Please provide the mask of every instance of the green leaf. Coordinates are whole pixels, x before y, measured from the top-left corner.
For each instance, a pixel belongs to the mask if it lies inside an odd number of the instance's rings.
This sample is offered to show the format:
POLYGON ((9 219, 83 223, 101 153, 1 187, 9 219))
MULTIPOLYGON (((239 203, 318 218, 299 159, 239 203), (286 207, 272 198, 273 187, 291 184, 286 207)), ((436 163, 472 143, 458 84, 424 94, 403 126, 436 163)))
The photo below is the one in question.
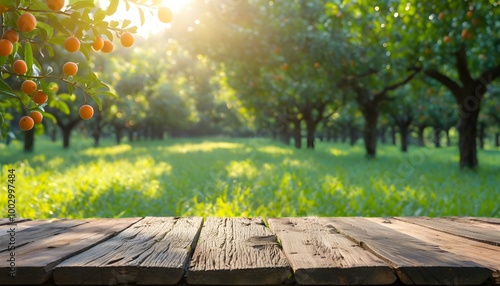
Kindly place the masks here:
POLYGON ((92 46, 90 45, 84 44, 80 46, 80 50, 85 57, 88 62, 90 59, 90 49, 88 49, 92 46))
POLYGON ((143 10, 141 8, 137 7, 140 17, 141 26, 144 25, 145 21, 145 16, 143 10))
POLYGON ((70 114, 70 110, 67 104, 64 102, 60 100, 55 100, 51 102, 53 106, 53 107, 58 109, 65 114, 68 115, 70 114))
POLYGON ((98 9, 95 13, 94 17, 94 21, 97 26, 100 22, 102 22, 106 16, 106 12, 104 10, 100 9, 98 9))
POLYGON ((0 56, 0 66, 2 66, 7 62, 8 58, 8 56, 0 56))
POLYGON ((117 94, 116 94, 112 92, 106 91, 108 92, 98 92, 98 95, 110 96, 116 98, 118 98, 117 94))
POLYGON ((42 112, 42 115, 45 116, 43 117, 49 119, 50 120, 54 123, 58 123, 57 122, 56 116, 55 118, 51 113, 46 112, 42 112))
POLYGON ((72 10, 76 10, 86 8, 91 8, 95 7, 94 1, 92 0, 85 0, 83 1, 78 1, 74 3, 71 7, 72 10))
POLYGON ((0 90, 3 91, 10 93, 15 97, 16 95, 13 94, 13 90, 12 89, 7 83, 2 80, 0 80, 0 90))
POLYGON ((93 95, 95 96, 91 96, 93 100, 97 103, 99 110, 102 111, 102 104, 100 100, 97 96, 93 95))
POLYGON ((73 94, 75 90, 75 88, 72 84, 68 83, 67 86, 68 92, 69 94, 73 94))
POLYGON ((126 28, 127 27, 131 24, 131 20, 127 19, 125 19, 122 24, 122 28, 126 28))
POLYGON ((53 27, 47 24, 40 21, 38 22, 37 23, 37 27, 40 28, 42 39, 43 42, 47 42, 48 40, 48 39, 52 38, 54 30, 53 27))
POLYGON ((28 68, 28 75, 33 75, 33 62, 34 64, 33 57, 33 53, 31 45, 29 42, 26 42, 24 46, 24 59, 28 68))
POLYGON ((107 10, 106 13, 109 16, 114 15, 117 10, 119 2, 119 0, 111 0, 110 5, 109 5, 107 10))

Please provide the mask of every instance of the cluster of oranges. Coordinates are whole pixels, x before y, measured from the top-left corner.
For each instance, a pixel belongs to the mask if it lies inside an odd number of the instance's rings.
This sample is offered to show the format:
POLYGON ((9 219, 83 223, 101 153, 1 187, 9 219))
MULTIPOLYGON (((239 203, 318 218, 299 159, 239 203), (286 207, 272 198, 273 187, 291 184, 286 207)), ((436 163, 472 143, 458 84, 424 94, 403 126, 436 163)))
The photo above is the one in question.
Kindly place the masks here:
MULTIPOLYGON (((19 33, 29 33, 35 30, 37 24, 37 20, 35 16, 29 12, 24 12, 17 20, 17 29, 7 29, 0 40, 0 56, 7 57, 13 53, 15 43, 19 41, 19 33)), ((37 83, 31 79, 27 79, 22 84, 21 88, 22 92, 29 96, 33 102, 39 106, 46 103, 48 99, 47 94, 41 89, 39 89, 37 83)), ((25 116, 20 119, 19 124, 20 128, 25 131, 31 130, 35 124, 40 123, 43 118, 42 113, 35 110, 30 113, 29 116, 25 116)), ((114 50, 114 46, 111 41, 98 35, 91 45, 94 51, 100 51, 104 53, 109 53, 114 50)), ((67 52, 74 53, 79 51, 81 44, 80 39, 74 36, 70 36, 65 40, 63 46, 67 52)), ((11 64, 12 72, 20 76, 25 75, 28 71, 28 66, 25 61, 21 59, 17 59, 11 64)), ((62 68, 63 73, 66 78, 74 76, 78 73, 78 64, 73 62, 66 62, 62 68)), ((167 7, 163 7, 158 9, 158 17, 161 22, 168 23, 172 21, 173 17, 171 10, 167 7)), ((85 120, 92 118, 94 114, 94 110, 92 106, 85 104, 80 107, 79 112, 80 117, 85 120)), ((121 45, 125 47, 131 47, 135 40, 133 35, 128 32, 124 32, 119 35, 121 45)), ((61 11, 65 5, 66 0, 46 0, 47 7, 53 11, 61 11)), ((9 9, 0 9, 1 14, 9 9)))

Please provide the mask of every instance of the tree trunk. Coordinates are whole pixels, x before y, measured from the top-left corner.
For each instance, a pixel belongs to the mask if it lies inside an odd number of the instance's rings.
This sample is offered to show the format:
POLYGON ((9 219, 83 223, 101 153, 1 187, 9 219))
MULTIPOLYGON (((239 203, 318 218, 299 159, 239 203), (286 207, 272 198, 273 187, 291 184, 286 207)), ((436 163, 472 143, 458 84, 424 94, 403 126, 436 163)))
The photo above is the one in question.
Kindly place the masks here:
POLYGON ((119 124, 113 124, 113 126, 115 130, 115 141, 117 145, 121 144, 121 141, 123 136, 123 132, 124 126, 123 126, 119 124))
POLYGON ((94 139, 94 145, 95 147, 99 146, 99 142, 102 134, 102 130, 100 126, 96 126, 93 130, 92 135, 94 139))
POLYGON ((373 159, 376 155, 377 133, 378 110, 376 110, 376 107, 372 106, 371 107, 365 106, 363 114, 365 121, 365 125, 363 133, 364 140, 366 152, 366 156, 373 159))
POLYGON ((480 149, 483 150, 484 150, 485 140, 485 130, 486 124, 482 123, 480 123, 479 126, 479 131, 478 136, 480 149))
POLYGON ((459 132, 459 142, 460 164, 461 168, 467 167, 472 169, 476 168, 478 164, 477 151, 476 141, 477 131, 477 127, 479 112, 479 108, 466 114, 461 116, 458 128, 459 132))
POLYGON ((434 143, 436 148, 440 148, 441 146, 440 142, 441 138, 441 128, 437 127, 434 127, 434 143))
POLYGON ((425 146, 424 133, 424 129, 425 131, 426 126, 422 125, 419 125, 417 129, 417 134, 418 140, 417 138, 418 146, 423 147, 425 146))
POLYGON ((350 146, 354 146, 357 140, 357 135, 356 130, 353 125, 354 124, 349 124, 349 142, 350 146))
POLYGON ((387 126, 385 125, 380 128, 380 136, 381 142, 382 144, 386 144, 386 134, 387 126))
POLYGON ((278 131, 279 133, 278 135, 279 139, 282 143, 286 145, 290 145, 290 138, 288 122, 284 123, 282 130, 278 131))
POLYGON ((50 133, 50 137, 52 142, 56 142, 56 126, 54 125, 52 125, 50 133))
POLYGON ((495 147, 500 147, 500 132, 496 132, 495 137, 495 147))
POLYGON ((391 141, 392 145, 396 145, 397 144, 396 141, 396 130, 395 125, 392 125, 391 128, 391 141))
POLYGON ((33 127, 31 130, 24 132, 24 152, 33 152, 34 150, 34 138, 35 132, 33 127))
POLYGON ((134 140, 134 129, 130 128, 127 130, 128 134, 128 139, 129 143, 133 142, 134 140))
POLYGON ((315 136, 316 124, 310 120, 309 120, 307 121, 306 122, 306 127, 307 135, 306 133, 307 143, 307 149, 314 149, 315 145, 314 146, 315 136))
POLYGON ((445 129, 446 141, 447 148, 448 147, 452 146, 451 145, 451 140, 449 132, 450 129, 448 128, 449 129, 445 129))
POLYGON ((301 147, 301 126, 300 121, 294 121, 293 123, 294 127, 293 130, 294 138, 294 142, 295 148, 300 149, 301 147))
POLYGON ((346 128, 342 128, 341 131, 341 135, 340 133, 341 139, 341 143, 345 143, 347 140, 347 132, 346 128))
POLYGON ((408 150, 408 134, 409 124, 401 124, 400 123, 399 128, 401 139, 401 151, 403 152, 407 152, 408 150))
POLYGON ((70 143, 70 136, 72 129, 67 126, 60 128, 62 129, 63 137, 63 148, 66 149, 69 147, 70 143))

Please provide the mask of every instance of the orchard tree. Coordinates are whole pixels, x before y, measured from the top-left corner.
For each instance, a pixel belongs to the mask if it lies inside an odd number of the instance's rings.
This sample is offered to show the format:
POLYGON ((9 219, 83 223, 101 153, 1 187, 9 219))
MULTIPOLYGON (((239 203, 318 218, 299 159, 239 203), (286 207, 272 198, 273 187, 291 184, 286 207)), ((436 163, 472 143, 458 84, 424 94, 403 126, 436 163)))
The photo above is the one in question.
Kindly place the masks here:
MULTIPOLYGON (((138 27, 130 26, 131 20, 127 19, 115 20, 108 18, 116 13, 121 2, 127 11, 133 7, 141 17, 141 25, 145 19, 145 11, 157 15, 160 21, 167 23, 172 20, 172 11, 166 7, 158 7, 162 0, 143 1, 137 0, 111 0, 104 9, 96 5, 95 0, 74 0, 70 1, 60 0, 0 0, 0 19, 2 23, 2 38, 0 42, 0 101, 4 103, 0 105, 0 125, 5 125, 5 118, 9 118, 9 109, 2 108, 6 101, 17 101, 25 115, 19 121, 20 129, 26 131, 31 130, 36 122, 40 122, 41 117, 51 115, 44 109, 52 103, 59 101, 58 94, 51 89, 51 82, 66 86, 70 95, 79 91, 83 103, 79 110, 80 117, 85 120, 92 118, 94 111, 92 105, 102 108, 99 96, 114 96, 107 85, 101 81, 93 70, 86 66, 84 72, 82 63, 67 61, 59 63, 57 67, 40 63, 37 59, 38 56, 51 57, 58 51, 57 46, 64 48, 63 55, 57 55, 62 58, 73 53, 81 53, 90 62, 92 52, 111 53, 114 48, 113 39, 117 37, 125 48, 134 45, 134 35, 138 27), (9 77, 17 77, 22 81, 21 92, 17 92, 7 83, 9 77)), ((56 104, 55 109, 64 109, 56 104)))
POLYGON ((387 2, 386 6, 379 8, 391 13, 386 20, 386 25, 395 31, 390 51, 407 59, 422 67, 426 75, 443 85, 451 92, 458 107, 459 119, 458 129, 459 137, 460 167, 475 169, 478 165, 476 138, 479 115, 484 98, 490 84, 500 77, 500 59, 497 55, 500 50, 500 46, 498 42, 498 16, 500 12, 500 5, 495 1, 455 1, 451 0, 438 2, 429 0, 415 1, 387 2))

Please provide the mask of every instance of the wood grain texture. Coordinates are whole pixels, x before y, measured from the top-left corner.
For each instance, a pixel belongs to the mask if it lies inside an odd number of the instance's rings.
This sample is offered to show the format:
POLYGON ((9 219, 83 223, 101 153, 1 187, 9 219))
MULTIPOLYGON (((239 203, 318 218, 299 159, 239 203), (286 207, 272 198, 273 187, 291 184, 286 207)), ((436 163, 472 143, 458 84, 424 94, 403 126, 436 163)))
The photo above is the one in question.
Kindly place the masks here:
POLYGON ((378 223, 384 226, 411 236, 428 243, 436 245, 441 249, 452 253, 465 260, 470 260, 489 268, 492 270, 491 278, 496 284, 500 284, 500 248, 495 246, 460 237, 406 222, 394 219, 368 218, 367 219, 378 223))
MULTIPOLYGON (((17 276, 13 278, 7 275, 9 269, 4 259, 0 260, 0 285, 15 285, 40 284, 47 281, 51 276, 53 268, 62 261, 70 256, 75 255, 114 235, 118 232, 129 226, 139 219, 99 219, 97 220, 70 220, 40 221, 26 222, 26 225, 33 224, 38 224, 24 229, 16 233, 16 272, 17 276)), ((3 235, 0 239, 1 246, 6 241, 3 235)))
POLYGON ((268 219, 269 226, 281 242, 284 251, 293 269, 296 281, 300 284, 307 285, 381 285, 394 283, 397 278, 391 267, 382 260, 338 232, 321 218, 296 218, 268 219))
POLYGON ((485 222, 491 224, 500 225, 500 218, 496 218, 480 217, 464 217, 464 218, 476 221, 485 222))
POLYGON ((191 284, 230 285, 266 285, 281 284, 290 274, 290 267, 274 236, 260 218, 211 218, 207 219, 203 227, 198 244, 193 255, 187 275, 187 282, 191 284))
POLYGON ((4 225, 21 223, 27 221, 31 221, 31 219, 22 218, 18 218, 14 219, 14 222, 10 221, 10 219, 5 218, 1 218, 3 219, 0 219, 0 226, 4 225))
POLYGON ((392 265, 396 270, 399 278, 404 284, 425 285, 478 285, 486 282, 491 275, 491 270, 483 266, 468 260, 464 260, 456 255, 441 249, 436 245, 427 243, 408 235, 363 218, 330 218, 326 220, 334 227, 358 243, 364 248, 369 250, 392 265))
POLYGON ((144 284, 149 285, 176 284, 182 279, 193 248, 197 240, 203 219, 199 217, 188 217, 184 218, 172 217, 146 217, 118 235, 58 265, 54 271, 54 282, 59 285, 99 285, 122 284, 144 284))
POLYGON ((495 245, 500 247, 500 231, 494 231, 495 225, 488 229, 481 227, 468 223, 464 223, 457 220, 442 218, 413 217, 395 217, 398 219, 415 224, 423 226, 440 231, 474 240, 495 245))

